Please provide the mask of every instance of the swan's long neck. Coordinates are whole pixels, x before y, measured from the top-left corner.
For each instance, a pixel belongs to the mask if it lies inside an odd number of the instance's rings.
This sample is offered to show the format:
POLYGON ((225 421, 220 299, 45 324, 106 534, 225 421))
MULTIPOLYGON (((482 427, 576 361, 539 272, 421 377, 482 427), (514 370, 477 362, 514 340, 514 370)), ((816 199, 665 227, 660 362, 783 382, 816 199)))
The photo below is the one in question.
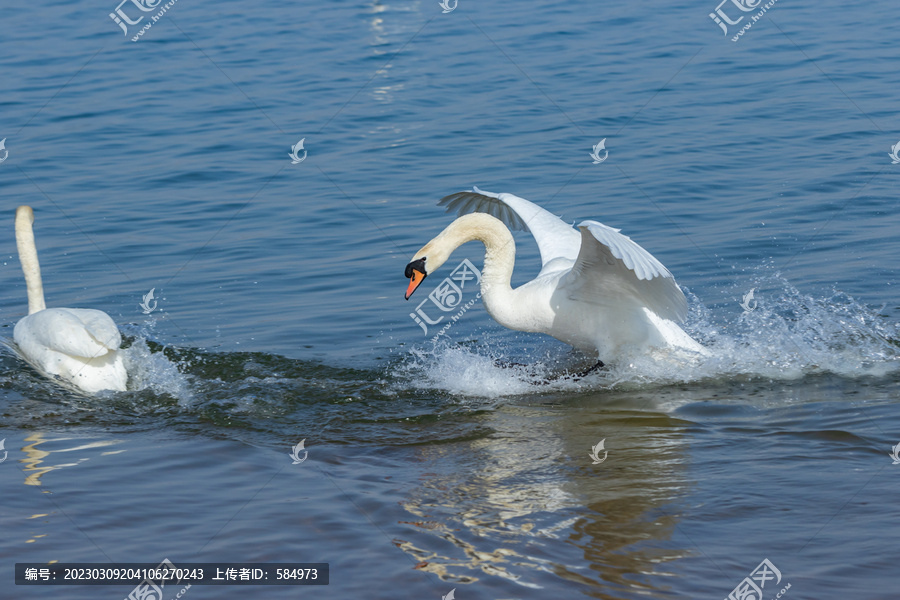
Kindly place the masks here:
POLYGON ((46 308, 38 258, 32 226, 34 219, 33 210, 27 206, 21 206, 17 208, 15 226, 17 248, 26 283, 29 315, 46 308))
POLYGON ((511 287, 511 281, 515 260, 515 242, 508 228, 498 219, 484 213, 472 213, 458 218, 440 234, 416 254, 416 258, 426 257, 429 270, 434 270, 441 266, 456 248, 470 241, 481 241, 485 247, 485 256, 481 279, 481 287, 482 299, 489 314, 502 325, 515 329, 521 329, 516 309, 515 292, 511 287))

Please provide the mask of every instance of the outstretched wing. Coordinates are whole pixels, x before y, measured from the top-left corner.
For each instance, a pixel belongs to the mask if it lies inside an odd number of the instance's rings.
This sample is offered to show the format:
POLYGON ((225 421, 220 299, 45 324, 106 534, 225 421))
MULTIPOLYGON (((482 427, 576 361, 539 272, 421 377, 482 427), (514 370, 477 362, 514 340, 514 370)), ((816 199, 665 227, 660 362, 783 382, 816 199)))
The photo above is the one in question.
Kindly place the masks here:
POLYGON ((29 315, 27 329, 34 341, 53 350, 74 356, 92 358, 104 355, 119 348, 121 337, 116 325, 107 314, 99 310, 87 309, 49 308, 29 315))
POLYGON ((456 211, 460 216, 474 212, 483 212, 498 218, 511 229, 530 231, 538 245, 543 267, 554 259, 563 258, 574 261, 578 255, 581 240, 577 231, 558 217, 546 210, 527 200, 508 193, 491 193, 474 187, 472 192, 461 192, 447 196, 439 201, 439 206, 445 206, 448 212, 456 211))
POLYGON ((560 287, 576 300, 601 304, 617 304, 623 298, 636 298, 660 317, 675 321, 682 321, 687 314, 687 301, 668 269, 646 250, 619 231, 596 221, 586 220, 578 225, 581 235, 580 251, 571 270, 560 282, 560 287))

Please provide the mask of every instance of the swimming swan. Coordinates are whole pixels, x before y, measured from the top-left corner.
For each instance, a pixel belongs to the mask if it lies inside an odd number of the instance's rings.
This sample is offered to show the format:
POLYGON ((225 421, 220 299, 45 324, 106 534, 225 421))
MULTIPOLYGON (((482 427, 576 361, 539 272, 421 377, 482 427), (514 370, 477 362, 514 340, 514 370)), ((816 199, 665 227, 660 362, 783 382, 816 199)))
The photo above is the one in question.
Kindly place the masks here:
POLYGON ((614 360, 625 352, 676 349, 705 355, 709 353, 677 325, 687 314, 687 301, 671 274, 653 255, 617 230, 592 220, 582 221, 576 229, 532 202, 508 193, 497 194, 476 189, 471 192, 460 192, 444 198, 438 203, 461 216, 416 253, 405 269, 410 282, 406 294, 407 301, 426 276, 442 266, 456 248, 469 241, 478 240, 486 247, 481 278, 481 296, 487 311, 499 324, 517 331, 546 333, 603 361, 614 360), (536 278, 515 289, 510 284, 515 258, 515 244, 509 228, 531 231, 538 245, 543 266, 536 278))
POLYGON ((88 393, 109 390, 126 390, 127 374, 119 349, 121 337, 114 321, 104 312, 92 309, 46 308, 38 259, 32 227, 34 215, 30 206, 19 206, 16 212, 15 226, 17 247, 26 282, 29 314, 18 321, 14 329, 14 340, 23 358, 45 375, 56 376, 88 393))

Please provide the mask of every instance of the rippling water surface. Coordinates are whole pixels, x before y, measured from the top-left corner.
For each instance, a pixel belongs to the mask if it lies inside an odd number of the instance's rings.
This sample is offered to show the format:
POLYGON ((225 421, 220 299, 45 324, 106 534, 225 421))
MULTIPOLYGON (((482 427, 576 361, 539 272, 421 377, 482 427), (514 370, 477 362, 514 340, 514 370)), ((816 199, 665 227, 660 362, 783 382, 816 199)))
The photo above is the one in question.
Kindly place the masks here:
MULTIPOLYGON (((0 362, 0 598, 123 599, 130 586, 13 587, 15 562, 329 562, 329 587, 191 587, 184 598, 370 598, 547 599, 725 598, 767 558, 781 578, 763 582, 765 598, 894 598, 900 464, 889 456, 899 442, 900 324, 897 196, 899 167, 887 154, 900 141, 895 4, 777 2, 735 42, 730 38, 760 10, 718 5, 736 24, 724 36, 709 4, 459 3, 447 14, 436 1, 296 4, 178 1, 135 42, 130 39, 154 14, 125 3, 129 36, 110 17, 115 1, 5 6, 0 27, 0 182, 0 336, 8 341, 27 304, 11 223, 16 205, 32 205, 48 305, 91 307, 108 311, 124 333, 131 390, 88 399, 48 382, 5 347, 0 362), (583 376, 591 361, 550 338, 504 330, 487 316, 472 286, 462 290, 468 309, 435 339, 445 321, 424 331, 409 315, 460 259, 481 267, 480 246, 466 245, 426 284, 422 298, 403 302, 403 267, 417 249, 452 220, 435 201, 472 185, 527 197, 570 222, 592 217, 620 229, 663 261, 685 290, 692 308, 685 328, 712 351, 701 360, 665 361, 636 356, 583 376), (589 151, 604 138, 609 158, 594 165, 589 151), (288 453, 302 439, 309 458, 294 465, 288 453), (158 305, 147 315, 138 304, 152 287, 158 305), (287 154, 302 138, 306 159, 294 165, 287 154)), ((529 234, 517 234, 516 285, 536 275, 540 259, 529 234)))

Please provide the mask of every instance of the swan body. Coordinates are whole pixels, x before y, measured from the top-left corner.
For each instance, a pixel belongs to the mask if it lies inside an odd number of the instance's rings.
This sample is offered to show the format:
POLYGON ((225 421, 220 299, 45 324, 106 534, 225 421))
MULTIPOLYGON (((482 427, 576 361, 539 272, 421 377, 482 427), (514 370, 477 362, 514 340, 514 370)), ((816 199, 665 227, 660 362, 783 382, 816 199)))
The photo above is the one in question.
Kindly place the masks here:
POLYGON ((119 348, 122 338, 115 323, 106 313, 94 309, 46 308, 39 265, 32 227, 34 219, 32 208, 20 205, 16 213, 16 238, 19 255, 25 277, 29 308, 29 314, 18 321, 14 329, 14 340, 22 357, 44 374, 57 377, 87 393, 94 393, 104 390, 126 390, 127 374, 119 348))
POLYGON ((592 220, 582 221, 576 229, 551 213, 524 199, 507 193, 497 194, 476 189, 472 192, 462 192, 442 198, 440 204, 461 214, 453 223, 416 253, 405 270, 410 282, 406 295, 407 300, 428 274, 438 269, 458 246, 477 239, 486 246, 481 281, 481 296, 487 311, 501 325, 518 331, 546 333, 603 361, 612 361, 626 352, 676 349, 702 354, 708 352, 677 325, 687 315, 687 301, 670 272, 652 255, 618 230, 592 220), (509 228, 530 230, 537 242, 543 267, 536 278, 515 289, 510 285, 515 259, 515 244, 509 228))

